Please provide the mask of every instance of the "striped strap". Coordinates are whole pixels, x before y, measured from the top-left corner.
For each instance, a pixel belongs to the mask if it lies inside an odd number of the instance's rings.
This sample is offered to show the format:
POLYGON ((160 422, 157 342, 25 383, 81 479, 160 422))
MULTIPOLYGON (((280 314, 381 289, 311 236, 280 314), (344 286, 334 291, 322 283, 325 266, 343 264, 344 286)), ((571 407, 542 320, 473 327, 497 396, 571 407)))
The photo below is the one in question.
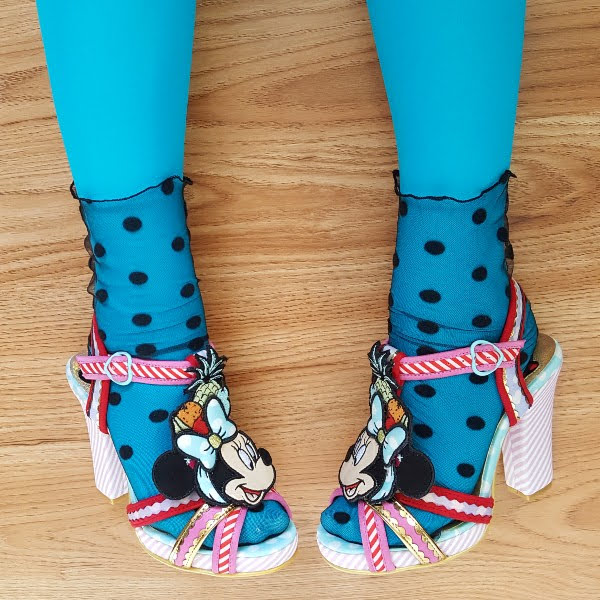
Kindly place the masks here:
POLYGON ((116 383, 132 382, 162 385, 188 385, 193 382, 195 378, 188 370, 195 365, 188 361, 166 361, 146 360, 135 358, 124 352, 118 352, 111 355, 89 356, 78 355, 76 359, 85 379, 105 381, 110 380, 116 383))
POLYGON ((366 502, 360 501, 358 504, 358 513, 362 544, 369 569, 373 572, 379 573, 394 570, 395 568, 390 555, 385 528, 381 519, 380 519, 372 506, 366 502))
POLYGON ((182 513, 197 509, 203 506, 205 503, 195 491, 181 500, 173 500, 159 494, 127 505, 127 514, 130 524, 134 527, 139 527, 151 524, 182 513))
POLYGON ((414 517, 403 505, 396 501, 390 502, 386 502, 381 505, 372 505, 372 508, 399 538, 404 544, 409 552, 413 554, 421 564, 433 564, 445 559, 446 557, 436 544, 414 517))
POLYGON ((414 357, 410 357, 396 351, 393 361, 393 368, 392 372, 397 381, 423 380, 453 376, 478 372, 491 373, 498 369, 506 369, 515 365, 515 360, 524 344, 524 339, 493 344, 482 341, 475 346, 456 349, 451 351, 414 357))
POLYGON ((433 486, 428 494, 419 499, 413 498, 397 493, 394 497, 404 505, 420 509, 459 521, 488 524, 491 520, 494 503, 493 498, 466 494, 438 486, 433 486))
POLYGON ((169 557, 169 561, 176 566, 187 568, 191 568, 195 557, 203 543, 211 532, 220 522, 236 509, 232 504, 226 507, 212 506, 205 503, 194 515, 180 534, 175 543, 169 557))
POLYGON ((221 520, 216 530, 213 544, 212 565, 212 572, 219 574, 234 574, 236 571, 236 559, 239 540, 247 511, 247 509, 242 507, 236 507, 233 511, 228 514, 225 519, 221 520))

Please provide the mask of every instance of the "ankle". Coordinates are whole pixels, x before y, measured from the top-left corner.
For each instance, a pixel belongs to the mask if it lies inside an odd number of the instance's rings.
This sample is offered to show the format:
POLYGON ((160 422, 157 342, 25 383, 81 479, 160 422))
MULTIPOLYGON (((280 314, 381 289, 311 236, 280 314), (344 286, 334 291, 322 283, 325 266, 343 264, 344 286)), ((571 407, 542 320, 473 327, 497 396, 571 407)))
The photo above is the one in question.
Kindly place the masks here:
POLYGON ((178 359, 207 346, 207 334, 203 307, 190 249, 190 238, 186 223, 186 214, 183 190, 189 180, 172 177, 129 198, 105 200, 80 199, 81 212, 88 231, 86 247, 90 253, 90 266, 94 274, 90 289, 94 294, 94 308, 102 335, 109 351, 125 351, 145 358, 178 359))
POLYGON ((507 171, 495 184, 474 198, 464 200, 447 197, 419 197, 408 194, 400 194, 397 242, 390 298, 390 343, 408 354, 423 354, 465 346, 480 338, 493 342, 499 339, 507 313, 509 299, 506 292, 512 268, 512 249, 508 240, 508 227, 506 218, 508 180, 511 174, 507 171))

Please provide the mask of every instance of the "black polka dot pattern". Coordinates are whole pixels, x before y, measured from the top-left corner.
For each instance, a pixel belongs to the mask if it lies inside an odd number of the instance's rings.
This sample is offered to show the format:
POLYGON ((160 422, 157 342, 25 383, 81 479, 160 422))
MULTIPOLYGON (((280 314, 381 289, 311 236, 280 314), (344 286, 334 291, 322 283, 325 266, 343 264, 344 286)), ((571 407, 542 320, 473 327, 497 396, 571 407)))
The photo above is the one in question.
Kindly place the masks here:
POLYGON ((131 216, 124 219, 123 224, 124 229, 130 232, 135 232, 141 229, 142 225, 142 221, 137 217, 131 216))
POLYGON ((472 271, 472 279, 478 282, 484 281, 487 277, 488 275, 487 268, 483 266, 479 266, 472 271))
POLYGON ((484 375, 486 376, 481 376, 474 373, 470 373, 469 378, 470 382, 477 385, 480 384, 484 384, 488 381, 489 377, 490 376, 484 375))
POLYGON ((432 428, 425 424, 415 424, 413 427, 413 432, 419 437, 425 439, 432 437, 433 433, 432 428))
POLYGON ((202 321, 202 320, 201 316, 197 315, 196 316, 190 317, 186 322, 186 327, 189 329, 196 329, 201 325, 202 321))
POLYGON ((121 395, 117 392, 110 392, 109 395, 108 400, 109 404, 114 406, 118 405, 121 401, 121 395))
POLYGON ((96 299, 100 302, 105 303, 108 298, 108 292, 104 289, 98 289, 95 294, 96 299))
POLYGON ((426 398, 430 398, 436 395, 436 391, 431 385, 425 384, 417 384, 414 389, 417 394, 422 397, 426 398))
POLYGON ((174 184, 173 180, 170 178, 162 182, 161 187, 162 192, 166 195, 170 195, 173 192, 174 188, 174 184))
POLYGON ((147 357, 151 356, 156 353, 156 345, 149 343, 141 343, 136 348, 136 353, 141 356, 147 357))
POLYGON ((440 255, 445 251, 445 247, 443 243, 439 241, 432 240, 425 243, 424 248, 429 254, 436 255, 440 255))
POLYGON ((484 328, 489 326, 492 322, 491 318, 489 316, 485 315, 477 315, 477 316, 473 318, 472 322, 473 326, 480 328, 484 328))
POLYGON ((426 345, 422 345, 417 348, 416 352, 419 356, 436 353, 436 351, 433 347, 426 345))
POLYGON ((505 227, 500 227, 497 231, 497 236, 498 240, 504 243, 508 242, 509 237, 507 228, 505 227))
POLYGON ((145 284, 148 280, 148 275, 143 272, 138 271, 130 273, 129 278, 130 282, 136 285, 140 285, 145 284))
POLYGON ((422 320, 417 323, 418 330, 422 332, 431 335, 437 333, 439 330, 439 325, 432 321, 428 320, 422 320))
POLYGON ((169 414, 166 410, 162 409, 158 409, 153 411, 149 414, 149 418, 151 422, 155 423, 159 423, 164 421, 168 418, 169 414))
POLYGON ((334 520, 339 524, 343 525, 348 523, 350 520, 350 514, 346 512, 340 511, 336 511, 333 516, 334 520))
POLYGON ((467 427, 473 430, 480 430, 485 427, 485 423, 484 419, 478 416, 469 416, 466 421, 467 427))
POLYGON ((133 450, 131 446, 127 445, 123 445, 119 448, 119 452, 120 456, 123 460, 127 460, 131 458, 133 455, 133 450))
POLYGON ((188 344, 188 348, 195 352, 203 349, 204 346, 207 340, 208 339, 204 336, 200 337, 197 337, 192 339, 188 344))
POLYGON ((457 472, 463 477, 468 478, 473 476, 475 472, 475 470, 474 466, 468 463, 460 463, 457 467, 457 472))
POLYGON ((183 238, 179 236, 175 238, 174 238, 171 244, 171 246, 173 250, 179 252, 183 250, 185 246, 185 242, 183 238))
POLYGON ((441 294, 435 290, 431 289, 423 290, 419 293, 420 298, 425 302, 430 303, 438 303, 441 299, 441 294))
POLYGON ((480 208, 475 211, 474 212, 472 216, 473 223, 477 225, 479 225, 486 221, 487 216, 487 212, 484 208, 480 208))
POLYGON ((106 253, 106 251, 104 247, 101 243, 97 242, 94 246, 94 254, 96 258, 102 258, 106 253))
POLYGON ((138 313, 132 317, 132 321, 135 325, 140 326, 146 326, 150 324, 152 320, 152 319, 151 315, 144 313, 138 313))
POLYGON ((193 296, 195 290, 195 286, 191 283, 187 283, 181 288, 180 293, 182 297, 187 298, 193 296))
POLYGON ((402 217, 406 216, 408 211, 408 207, 406 201, 405 201, 401 199, 399 203, 399 213, 402 217))
POLYGON ((100 337, 102 341, 105 341, 107 336, 106 335, 105 331, 101 329, 98 329, 98 332, 100 337))

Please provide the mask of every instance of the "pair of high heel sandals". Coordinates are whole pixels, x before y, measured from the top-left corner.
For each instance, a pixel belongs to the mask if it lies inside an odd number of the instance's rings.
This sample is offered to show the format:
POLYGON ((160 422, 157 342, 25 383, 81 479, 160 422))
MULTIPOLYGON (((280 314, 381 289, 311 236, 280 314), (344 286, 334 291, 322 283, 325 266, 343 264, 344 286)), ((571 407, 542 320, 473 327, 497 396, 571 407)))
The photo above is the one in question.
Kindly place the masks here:
MULTIPOLYGON (((526 299, 517 281, 511 280, 509 310, 499 342, 476 340, 471 346, 434 354, 407 357, 385 341, 375 343, 368 354, 372 370, 369 398, 370 414, 366 425, 348 451, 339 469, 339 486, 331 495, 330 504, 341 496, 355 507, 361 543, 348 542, 319 526, 316 539, 321 553, 330 565, 348 572, 380 574, 440 563, 472 548, 483 536, 492 518, 494 475, 502 451, 507 486, 529 497, 549 485, 552 479, 552 413, 554 393, 562 361, 561 348, 555 339, 539 333, 537 345, 524 373, 519 360, 527 318, 526 299), (401 399, 404 382, 473 375, 493 377, 504 413, 497 424, 479 481, 471 495, 435 485, 435 468, 430 459, 412 446, 412 416, 401 399), (452 519, 434 535, 429 535, 411 512, 414 508, 452 519)), ((223 372, 225 360, 212 346, 181 361, 142 360, 124 352, 107 353, 94 317, 86 354, 73 356, 67 364, 67 378, 84 411, 90 439, 96 487, 111 500, 129 493, 127 516, 142 546, 156 559, 183 570, 225 576, 267 573, 283 566, 296 552, 298 538, 288 505, 274 488, 275 472, 269 453, 256 445, 231 419, 229 392, 223 372), (183 403, 165 421, 172 434, 172 448, 158 457, 149 474, 160 493, 147 498, 136 498, 111 440, 107 422, 110 388, 132 384, 181 386, 183 403), (258 543, 239 543, 247 516, 270 501, 278 503, 290 518, 286 530, 258 543), (181 513, 193 514, 177 538, 153 526, 181 513)))

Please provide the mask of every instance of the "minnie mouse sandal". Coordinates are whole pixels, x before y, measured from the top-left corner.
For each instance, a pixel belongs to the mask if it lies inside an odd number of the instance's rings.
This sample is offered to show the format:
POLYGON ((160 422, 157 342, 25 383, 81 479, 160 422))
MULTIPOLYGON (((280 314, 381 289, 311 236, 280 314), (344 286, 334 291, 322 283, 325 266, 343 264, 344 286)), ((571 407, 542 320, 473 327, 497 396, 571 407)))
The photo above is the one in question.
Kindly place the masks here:
POLYGON ((494 476, 501 451, 507 485, 528 497, 548 486, 552 479, 552 417, 554 393, 562 361, 561 347, 553 338, 540 333, 532 359, 523 373, 520 362, 527 315, 527 301, 519 285, 512 279, 508 314, 500 341, 495 344, 479 339, 467 347, 446 352, 413 357, 404 355, 386 343, 376 343, 369 354, 373 375, 370 391, 370 419, 354 445, 350 447, 339 472, 340 487, 332 493, 328 511, 336 510, 336 503, 344 498, 352 512, 337 512, 333 515, 342 527, 355 527, 359 530, 351 535, 362 543, 353 543, 319 526, 317 540, 321 553, 331 566, 354 573, 385 574, 408 568, 437 564, 468 550, 481 540, 492 517, 494 476), (473 493, 467 494, 434 485, 435 469, 428 457, 412 447, 412 417, 400 397, 405 382, 453 377, 472 376, 493 377, 504 413, 497 424, 482 472, 473 493), (451 519, 449 523, 430 535, 415 516, 431 513, 451 519))
POLYGON ((107 353, 94 317, 87 355, 73 356, 67 364, 67 378, 84 411, 91 444, 95 481, 98 489, 111 500, 128 493, 127 516, 142 546, 153 557, 176 568, 191 572, 227 576, 255 575, 278 569, 291 559, 297 547, 297 535, 288 505, 274 489, 275 471, 268 451, 256 446, 249 436, 237 428, 230 418, 230 401, 223 371, 226 358, 218 355, 212 347, 193 354, 183 361, 141 360, 123 352, 107 353), (115 389, 132 384, 181 386, 183 400, 162 425, 170 428, 174 446, 158 457, 147 473, 161 493, 145 498, 136 498, 112 441, 107 421, 107 408, 115 389), (283 532, 256 543, 249 542, 242 531, 259 528, 257 519, 270 503, 285 509, 289 523, 283 532), (177 538, 161 530, 161 521, 185 513, 192 515, 177 538))

